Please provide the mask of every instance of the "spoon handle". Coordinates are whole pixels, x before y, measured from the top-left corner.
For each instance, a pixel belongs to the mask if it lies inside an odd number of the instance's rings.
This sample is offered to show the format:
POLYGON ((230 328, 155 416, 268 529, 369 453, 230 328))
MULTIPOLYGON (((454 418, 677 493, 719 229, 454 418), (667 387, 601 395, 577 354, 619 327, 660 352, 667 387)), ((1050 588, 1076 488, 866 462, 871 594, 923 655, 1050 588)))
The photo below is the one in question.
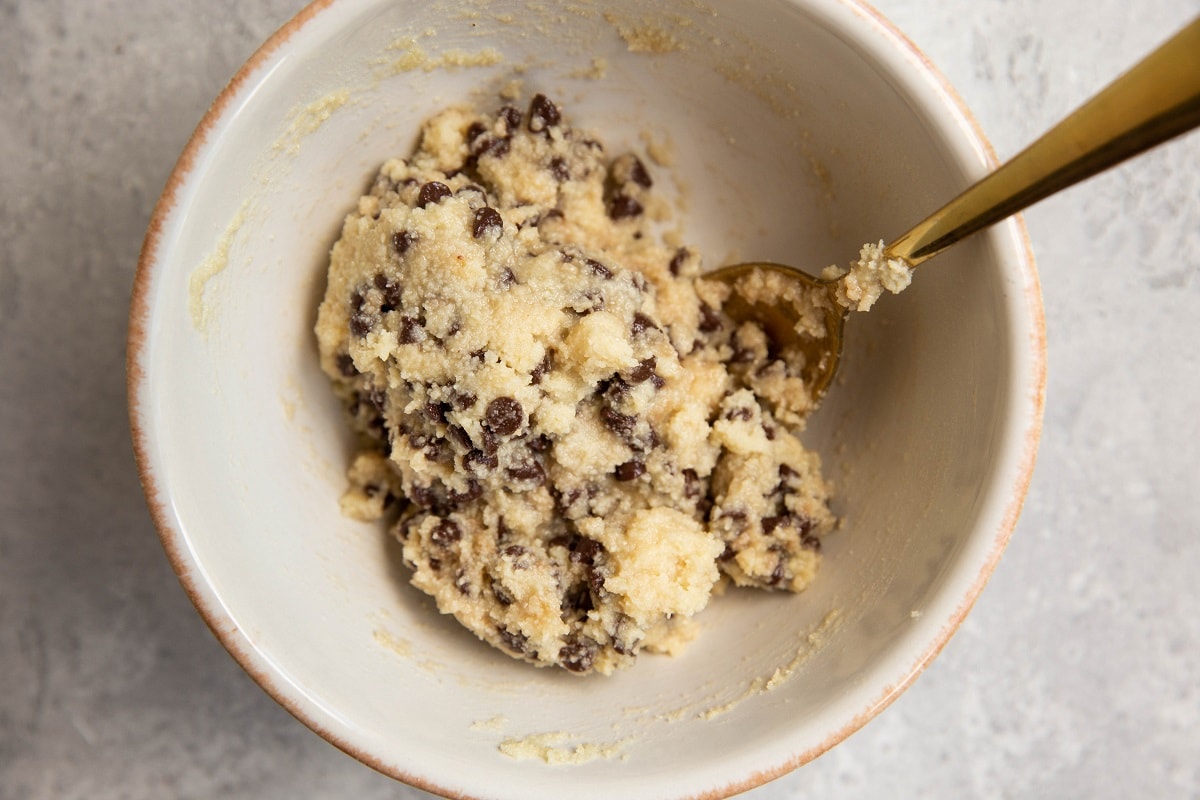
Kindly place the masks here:
POLYGON ((963 238, 1016 213, 1042 199, 1200 125, 1200 17, 1027 148, 889 245, 887 255, 904 258, 912 265, 919 264, 963 238))

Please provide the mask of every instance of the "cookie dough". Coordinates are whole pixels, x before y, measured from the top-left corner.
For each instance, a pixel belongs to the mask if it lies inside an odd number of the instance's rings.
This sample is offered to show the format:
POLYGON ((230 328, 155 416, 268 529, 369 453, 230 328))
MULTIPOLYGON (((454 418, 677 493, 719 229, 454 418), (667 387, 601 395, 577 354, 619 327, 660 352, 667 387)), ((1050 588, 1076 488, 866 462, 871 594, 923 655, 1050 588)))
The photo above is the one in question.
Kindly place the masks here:
POLYGON ((630 153, 611 158, 597 140, 567 125, 555 103, 538 94, 525 110, 506 105, 493 115, 452 107, 426 122, 415 154, 386 162, 333 246, 327 288, 316 326, 322 367, 343 399, 362 446, 350 469, 343 510, 362 519, 387 518, 416 585, 486 642, 515 657, 580 673, 608 673, 632 663, 641 650, 673 652, 691 637, 689 622, 725 584, 800 592, 818 571, 820 539, 834 525, 818 457, 797 438, 813 402, 801 381, 756 325, 735 326, 721 311, 728 288, 702 279, 698 252, 663 246, 654 231, 668 211, 644 162, 630 153))

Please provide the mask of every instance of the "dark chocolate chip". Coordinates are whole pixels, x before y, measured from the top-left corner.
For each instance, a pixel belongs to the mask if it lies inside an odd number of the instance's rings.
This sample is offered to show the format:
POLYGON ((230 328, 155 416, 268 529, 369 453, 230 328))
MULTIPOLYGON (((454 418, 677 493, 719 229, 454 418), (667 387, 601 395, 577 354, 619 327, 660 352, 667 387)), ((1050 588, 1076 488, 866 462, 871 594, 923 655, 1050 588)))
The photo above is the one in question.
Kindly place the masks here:
POLYGON ((779 477, 783 479, 789 478, 798 477, 799 473, 794 469, 785 463, 780 463, 778 470, 779 477))
POLYGON ((503 222, 500 214, 496 209, 485 206, 475 212, 473 227, 473 234, 476 239, 494 233, 498 238, 503 232, 503 222))
POLYGON ((669 263, 669 270, 673 276, 678 276, 680 270, 688 256, 690 252, 685 248, 680 247, 676 252, 669 263))
POLYGON ((366 336, 375 326, 379 320, 375 315, 358 312, 351 315, 349 322, 349 328, 351 333, 356 337, 360 338, 366 336))
POLYGON ((340 374, 345 377, 353 377, 359 374, 357 369, 354 364, 353 358, 348 353, 340 353, 336 359, 336 365, 340 374))
POLYGON ((486 355, 486 351, 483 347, 474 351, 472 351, 469 355, 472 359, 480 362, 484 362, 486 355))
POLYGON ((498 465, 498 459, 496 455, 492 454, 488 454, 479 449, 473 449, 464 455, 462 460, 464 469, 471 470, 478 468, 482 470, 494 470, 498 465))
POLYGON ((531 371, 530 379, 532 384, 536 385, 540 384, 544 375, 552 370, 554 361, 553 357, 555 351, 551 349, 547 349, 540 363, 531 371))
POLYGON ((452 195, 451 190, 445 184, 435 181, 431 181, 424 184, 419 191, 417 207, 423 208, 431 204, 437 204, 442 200, 452 195))
POLYGON ((463 428, 455 425, 452 425, 447 428, 447 437, 451 439, 462 448, 468 450, 473 449, 473 444, 469 435, 463 428))
POLYGON ((616 467, 614 474, 617 480, 625 482, 635 480, 645 473, 645 466, 643 462, 636 460, 632 460, 621 464, 616 467))
POLYGON ((507 436, 516 432, 521 426, 525 419, 525 412, 519 402, 510 397, 502 396, 489 401, 485 414, 486 421, 491 430, 498 435, 507 436))
POLYGON ((613 274, 611 270, 600 262, 589 258, 584 260, 592 274, 607 280, 612 278, 613 274))
POLYGON ((446 423, 446 412, 450 410, 449 404, 443 403, 438 403, 430 402, 425 404, 424 411, 426 416, 432 423, 446 423))
POLYGON ((776 515, 762 518, 762 527, 763 533, 769 535, 773 533, 778 526, 788 523, 789 519, 788 515, 776 515))
POLYGON ((508 139, 489 135, 480 138, 476 140, 471 149, 472 155, 477 158, 485 155, 489 155, 498 158, 505 156, 509 152, 510 144, 508 139))
POLYGON ((564 668, 575 673, 587 673, 593 668, 595 659, 599 649, 598 645, 590 639, 582 636, 580 639, 567 643, 561 647, 558 656, 559 661, 564 668))
POLYGON ((462 492, 452 490, 447 493, 447 502, 452 506, 457 506, 476 499, 482 495, 482 488, 478 482, 473 479, 468 481, 467 489, 462 492))
POLYGON ((727 411, 725 415, 725 419, 733 421, 734 420, 748 421, 752 418, 753 413, 749 408, 739 407, 727 411))
POLYGON ((543 454, 549 451, 552 443, 550 438, 546 434, 542 434, 528 441, 526 446, 531 452, 543 454))
POLYGON ((424 339, 424 331, 419 322, 414 318, 405 316, 401 320, 401 329, 398 336, 400 344, 409 344, 418 343, 424 339))
POLYGON ((560 112, 556 105, 543 94, 539 93, 532 99, 529 111, 528 129, 532 132, 543 132, 550 127, 559 124, 561 117, 560 112))
POLYGON ((643 212, 643 207, 637 200, 630 196, 623 193, 618 193, 613 196, 609 204, 608 213, 610 218, 614 220, 618 220, 640 216, 643 212))
POLYGON ((564 159, 560 157, 553 157, 549 163, 549 169, 554 178, 560 182, 564 182, 570 179, 570 173, 564 159))
POLYGON ((521 545, 514 544, 508 545, 501 549, 502 555, 512 560, 514 569, 520 570, 529 569, 532 564, 529 558, 530 552, 527 548, 521 545))
POLYGON ((512 105, 505 105, 498 113, 498 118, 504 122, 509 136, 516 132, 521 123, 522 117, 521 111, 512 105))
POLYGON ((417 238, 414 233, 407 231, 393 233, 392 238, 392 245, 397 254, 401 256, 405 255, 417 238))
POLYGON ((658 330, 657 324, 647 316, 640 312, 635 313, 630 327, 632 335, 637 336, 649 329, 658 330))
POLYGON ((637 423, 637 416, 622 414, 613 410, 613 409, 605 405, 600 412, 600 416, 606 427, 621 438, 628 438, 632 435, 637 423))
POLYGON ((714 309, 706 303, 701 302, 700 307, 700 321, 698 326, 700 331, 705 332, 713 332, 720 329, 721 325, 721 321, 720 314, 714 309))
POLYGON ((469 145, 477 138, 487 131, 487 127, 480 121, 475 121, 470 124, 466 130, 464 135, 464 139, 469 145))
POLYGON ((443 519, 435 526, 430 535, 430 541, 436 546, 445 548, 462 539, 462 532, 461 528, 454 520, 448 519, 443 519))
POLYGON ((513 596, 501 583, 494 581, 491 587, 492 592, 496 600, 503 606, 509 606, 516 600, 513 596))
POLYGON ((656 357, 650 357, 643 360, 623 377, 630 385, 638 385, 648 380, 655 374, 656 362, 656 357))
POLYGON ((805 534, 801 539, 801 546, 819 553, 821 550, 821 541, 817 537, 805 534))
POLYGON ((653 182, 642 161, 633 155, 629 176, 632 181, 645 188, 650 188, 653 182))
POLYGON ((459 410, 465 410, 474 406, 477 401, 477 397, 473 393, 464 392, 454 394, 452 401, 453 406, 459 410))
POLYGON ((570 558, 573 563, 579 563, 591 566, 595 564, 596 557, 604 552, 604 548, 600 543, 588 538, 580 537, 573 545, 570 558))
POLYGON ((506 647, 515 652, 523 655, 527 654, 528 637, 522 633, 516 632, 512 632, 502 627, 498 627, 498 633, 499 637, 506 647))
POLYGON ((508 475, 512 480, 533 482, 541 486, 545 481, 545 474, 543 468, 539 462, 533 460, 527 462, 516 464, 510 467, 506 471, 508 475))

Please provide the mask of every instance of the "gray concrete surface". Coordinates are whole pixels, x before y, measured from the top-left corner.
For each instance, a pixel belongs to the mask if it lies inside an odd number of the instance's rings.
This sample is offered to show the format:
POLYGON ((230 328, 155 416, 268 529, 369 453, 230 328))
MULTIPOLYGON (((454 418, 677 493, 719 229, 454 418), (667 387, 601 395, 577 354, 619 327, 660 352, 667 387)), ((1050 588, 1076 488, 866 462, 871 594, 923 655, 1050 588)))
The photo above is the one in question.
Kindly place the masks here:
MULTIPOLYGON (((128 439, 123 361, 127 301, 145 224, 175 158, 210 101, 258 43, 302 6, 300 0, 44 0, 0 0, 0 531, 0 799, 428 797, 382 777, 326 744, 269 699, 222 650, 178 588, 143 505, 128 439)), ((745 796, 761 800, 809 797, 1185 798, 1200 794, 1200 143, 1196 134, 1031 210, 1026 216, 1042 274, 1049 330, 1050 372, 1044 443, 1027 507, 1008 552, 972 615, 932 668, 884 715, 818 761, 745 796)), ((1200 11, 1195 0, 879 0, 876 4, 925 50, 971 105, 1002 157, 1017 149, 1200 11)))

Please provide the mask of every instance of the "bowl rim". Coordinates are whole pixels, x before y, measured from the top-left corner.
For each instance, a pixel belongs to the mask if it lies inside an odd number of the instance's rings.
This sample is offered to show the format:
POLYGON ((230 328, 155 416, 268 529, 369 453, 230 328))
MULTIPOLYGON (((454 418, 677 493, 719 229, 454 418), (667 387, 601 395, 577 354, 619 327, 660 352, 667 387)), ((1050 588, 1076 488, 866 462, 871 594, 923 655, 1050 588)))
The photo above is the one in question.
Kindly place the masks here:
MULTIPOLYGON (((243 669, 273 699, 308 728, 345 753, 388 777, 445 797, 472 799, 427 777, 396 768, 382 755, 352 741, 352 737, 325 721, 307 697, 258 652, 251 640, 239 629, 200 569, 158 476, 153 452, 155 436, 152 414, 144 400, 149 390, 149 332, 155 311, 151 303, 152 287, 163 265, 162 234, 213 137, 253 76, 303 28, 340 0, 313 0, 272 34, 239 68, 199 121, 172 170, 150 218, 138 260, 131 296, 126 347, 126 386, 132 442, 140 481, 150 514, 169 562, 184 590, 214 636, 243 669)), ((1044 418, 1047 352, 1044 307, 1032 245, 1022 216, 1016 214, 1006 222, 1024 281, 1022 300, 1031 313, 1032 340, 1026 352, 1028 375, 1013 378, 1030 382, 1026 424, 1019 446, 1016 467, 999 528, 992 532, 988 553, 967 591, 901 680, 883 687, 867 706, 812 747, 782 762, 692 797, 708 800, 727 797, 758 787, 817 758, 858 730, 893 702, 940 653, 970 611, 1001 558, 1016 525, 1031 482, 1044 418)), ((848 10, 889 39, 899 51, 920 63, 920 75, 941 97, 948 110, 954 112, 960 132, 978 149, 988 169, 998 166, 997 156, 978 121, 955 89, 913 41, 865 0, 786 0, 793 5, 808 2, 848 10)))

